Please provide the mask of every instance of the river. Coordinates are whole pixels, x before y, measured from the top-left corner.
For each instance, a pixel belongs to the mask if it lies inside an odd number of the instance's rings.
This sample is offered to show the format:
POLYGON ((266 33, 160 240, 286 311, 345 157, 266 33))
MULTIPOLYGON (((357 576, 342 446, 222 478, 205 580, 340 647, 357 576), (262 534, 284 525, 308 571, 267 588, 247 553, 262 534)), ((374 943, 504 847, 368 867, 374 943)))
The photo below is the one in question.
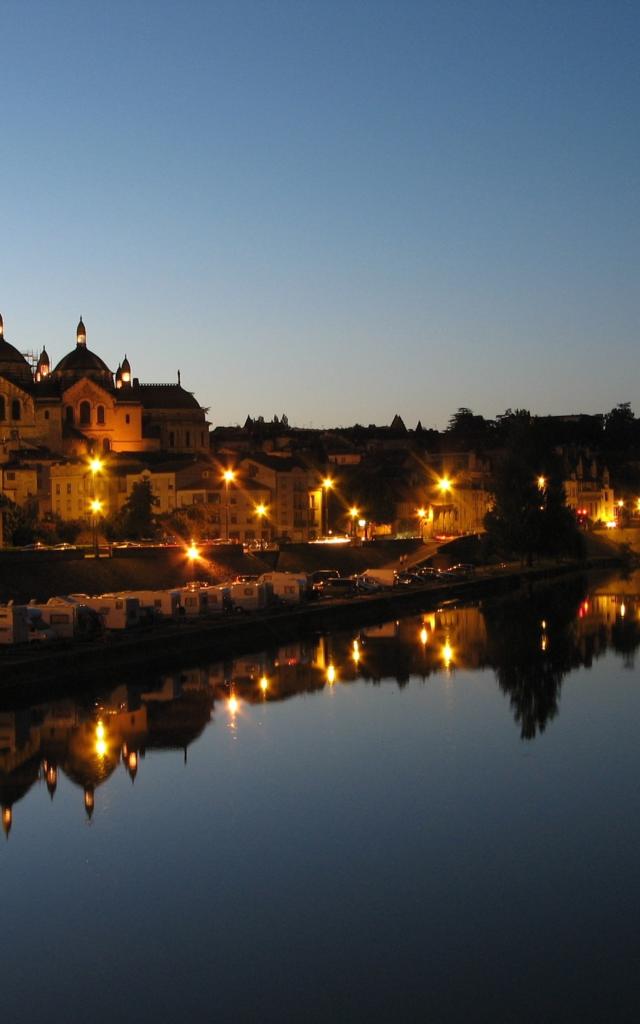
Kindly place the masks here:
POLYGON ((123 685, 115 678, 105 691, 0 710, 0 798, 5 839, 0 845, 3 1012, 7 1021, 369 1021, 636 1021, 640 895, 639 681, 635 661, 640 638, 640 575, 571 578, 472 605, 447 604, 434 611, 344 633, 313 636, 274 649, 123 685))

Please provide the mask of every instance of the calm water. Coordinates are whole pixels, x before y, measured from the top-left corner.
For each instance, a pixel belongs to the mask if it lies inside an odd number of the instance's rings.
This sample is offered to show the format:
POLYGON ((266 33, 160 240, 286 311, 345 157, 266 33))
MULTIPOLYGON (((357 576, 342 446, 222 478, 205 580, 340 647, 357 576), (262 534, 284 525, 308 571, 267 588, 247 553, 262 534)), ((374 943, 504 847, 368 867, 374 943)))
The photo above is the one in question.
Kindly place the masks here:
POLYGON ((8 1021, 636 1021, 638 1014, 640 811, 639 757, 640 687, 634 660, 640 639, 640 577, 569 583, 474 607, 451 607, 354 633, 316 637, 266 653, 125 686, 78 701, 60 701, 0 714, 0 795, 7 841, 0 844, 3 1017, 8 1021))

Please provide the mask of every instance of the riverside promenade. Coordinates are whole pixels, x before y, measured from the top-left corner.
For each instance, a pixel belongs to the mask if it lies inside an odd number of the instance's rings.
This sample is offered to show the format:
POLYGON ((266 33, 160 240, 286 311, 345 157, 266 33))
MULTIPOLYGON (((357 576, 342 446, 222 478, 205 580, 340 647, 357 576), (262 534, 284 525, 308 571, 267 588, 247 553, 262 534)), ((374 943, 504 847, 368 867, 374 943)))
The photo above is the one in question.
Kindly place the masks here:
POLYGON ((422 586, 400 587, 352 598, 327 600, 245 614, 231 614, 220 618, 162 623, 89 642, 59 641, 52 644, 0 649, 0 706, 4 700, 14 702, 44 696, 62 696, 79 688, 88 689, 117 679, 122 682, 185 664, 185 658, 194 661, 204 658, 217 659, 265 648, 309 632, 369 625, 412 612, 433 610, 445 601, 472 600, 501 594, 570 574, 617 567, 621 563, 613 559, 596 558, 585 562, 541 563, 530 568, 513 565, 480 569, 470 578, 431 582, 422 586))

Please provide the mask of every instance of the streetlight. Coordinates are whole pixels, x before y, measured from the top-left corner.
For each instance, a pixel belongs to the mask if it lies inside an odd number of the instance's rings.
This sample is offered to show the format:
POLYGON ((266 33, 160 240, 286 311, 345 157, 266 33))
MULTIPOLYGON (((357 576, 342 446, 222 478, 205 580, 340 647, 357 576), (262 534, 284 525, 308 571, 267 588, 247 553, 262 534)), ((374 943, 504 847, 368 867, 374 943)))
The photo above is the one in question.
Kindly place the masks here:
POLYGON ((223 478, 225 489, 225 540, 229 542, 229 484, 235 480, 236 473, 233 469, 228 469, 223 472, 223 478))
POLYGON ((255 512, 258 517, 259 522, 260 526, 260 540, 261 546, 264 540, 263 533, 263 522, 267 514, 267 507, 262 501, 255 506, 255 512))
POLYGON ((351 521, 351 536, 354 537, 356 532, 356 521, 359 517, 360 513, 358 508, 354 506, 349 509, 349 514, 351 521))
POLYGON ((323 535, 326 537, 329 531, 329 494, 335 482, 328 476, 322 480, 323 496, 323 502, 322 506, 323 516, 323 535))
POLYGON ((98 517, 103 507, 103 502, 94 496, 90 503, 90 507, 92 514, 92 530, 93 542, 94 556, 98 558, 98 532, 97 528, 98 524, 98 517))
POLYGON ((195 579, 195 569, 196 563, 200 556, 200 551, 193 539, 186 551, 186 555, 192 571, 192 578, 195 579))
POLYGON ((537 485, 539 490, 542 491, 545 489, 546 485, 546 479, 543 475, 539 475, 537 479, 537 485))

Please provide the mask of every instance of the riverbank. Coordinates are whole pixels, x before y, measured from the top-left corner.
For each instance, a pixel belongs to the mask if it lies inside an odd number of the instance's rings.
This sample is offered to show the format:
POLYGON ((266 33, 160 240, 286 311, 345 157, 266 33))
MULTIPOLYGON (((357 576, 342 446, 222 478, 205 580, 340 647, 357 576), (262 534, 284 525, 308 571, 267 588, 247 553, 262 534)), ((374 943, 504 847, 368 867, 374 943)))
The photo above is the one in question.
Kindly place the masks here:
POLYGON ((101 641, 86 643, 59 643, 21 649, 7 648, 0 651, 0 702, 18 702, 65 695, 81 688, 90 689, 115 678, 122 683, 159 672, 208 658, 212 661, 277 645, 308 632, 374 624, 416 611, 429 611, 450 600, 472 600, 508 592, 536 582, 594 569, 616 568, 619 564, 607 558, 581 563, 545 564, 532 567, 512 567, 482 571, 469 578, 411 588, 400 587, 361 597, 320 602, 250 614, 165 624, 107 637, 101 641))

